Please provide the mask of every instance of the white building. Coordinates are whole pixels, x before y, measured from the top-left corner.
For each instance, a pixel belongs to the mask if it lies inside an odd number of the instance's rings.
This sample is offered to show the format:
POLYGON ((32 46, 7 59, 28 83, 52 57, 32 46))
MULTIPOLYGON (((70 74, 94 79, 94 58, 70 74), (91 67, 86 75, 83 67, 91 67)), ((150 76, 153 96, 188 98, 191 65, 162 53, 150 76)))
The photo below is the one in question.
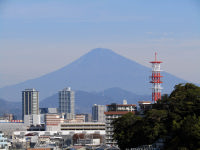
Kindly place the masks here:
POLYGON ((65 131, 78 132, 84 132, 82 131, 87 132, 93 133, 97 132, 101 133, 105 133, 105 123, 91 122, 83 122, 81 123, 62 123, 61 126, 61 131, 65 131))
POLYGON ((24 124, 27 126, 31 126, 32 125, 37 126, 35 125, 40 125, 41 123, 40 115, 38 114, 33 114, 29 115, 24 115, 24 124))
POLYGON ((75 98, 74 94, 74 90, 73 92, 70 87, 69 88, 65 88, 61 91, 59 91, 59 112, 61 113, 65 113, 65 119, 74 119, 75 112, 74 109, 75 106, 74 105, 75 98))
POLYGON ((9 122, 7 123, 0 123, 0 131, 1 131, 7 136, 11 136, 14 131, 26 131, 27 129, 26 125, 25 124, 20 122, 18 123, 11 122, 13 123, 9 122))

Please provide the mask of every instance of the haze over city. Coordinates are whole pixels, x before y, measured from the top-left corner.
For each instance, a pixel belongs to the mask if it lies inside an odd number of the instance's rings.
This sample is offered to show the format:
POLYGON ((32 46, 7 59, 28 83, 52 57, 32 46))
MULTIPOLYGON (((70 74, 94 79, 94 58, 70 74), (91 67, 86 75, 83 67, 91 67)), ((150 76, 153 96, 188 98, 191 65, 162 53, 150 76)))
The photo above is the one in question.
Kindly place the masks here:
POLYGON ((50 0, 46 1, 34 0, 13 0, 0 0, 0 87, 18 83, 30 79, 35 78, 58 69, 70 63, 91 50, 95 48, 108 48, 119 54, 148 67, 152 66, 148 63, 154 58, 154 51, 158 52, 158 58, 163 60, 162 69, 174 75, 190 82, 199 83, 200 69, 199 70, 200 58, 200 3, 198 0, 164 1, 155 0, 149 1, 143 1, 130 0, 126 1, 116 0, 105 1, 107 0, 95 1, 88 0, 82 1, 56 1, 50 0))
POLYGON ((0 0, 0 149, 7 150, 113 150, 193 150, 200 149, 200 66, 200 0, 169 0, 165 1, 157 0, 75 0, 71 1, 45 0, 0 0))

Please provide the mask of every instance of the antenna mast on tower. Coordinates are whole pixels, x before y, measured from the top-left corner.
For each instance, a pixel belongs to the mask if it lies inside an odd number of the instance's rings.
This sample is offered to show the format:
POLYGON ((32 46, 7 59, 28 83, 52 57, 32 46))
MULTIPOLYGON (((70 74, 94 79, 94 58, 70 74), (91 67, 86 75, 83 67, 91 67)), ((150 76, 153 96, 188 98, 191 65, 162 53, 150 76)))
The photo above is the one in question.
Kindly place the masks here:
POLYGON ((153 102, 157 102, 160 98, 161 100, 161 92, 162 86, 161 88, 161 83, 164 83, 161 80, 161 78, 164 76, 161 76, 160 71, 161 73, 160 67, 160 63, 161 65, 162 61, 158 61, 157 58, 157 53, 155 53, 155 60, 150 62, 151 64, 152 62, 152 74, 150 83, 152 83, 152 100, 153 102))

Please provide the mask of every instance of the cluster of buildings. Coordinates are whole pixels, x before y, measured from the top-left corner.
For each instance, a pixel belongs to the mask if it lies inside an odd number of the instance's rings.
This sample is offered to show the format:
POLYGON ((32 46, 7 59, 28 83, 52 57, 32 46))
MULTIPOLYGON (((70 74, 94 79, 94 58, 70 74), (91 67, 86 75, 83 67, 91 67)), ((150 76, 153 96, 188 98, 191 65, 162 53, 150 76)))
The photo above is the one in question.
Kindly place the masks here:
POLYGON ((2 136, 0 133, 0 138, 4 138, 4 144, 0 143, 6 149, 9 147, 13 149, 44 148, 60 149, 64 147, 83 146, 91 146, 92 148, 104 145, 108 147, 111 146, 117 146, 116 140, 115 142, 112 136, 113 132, 113 128, 111 124, 114 119, 119 117, 126 113, 131 112, 135 114, 137 110, 137 106, 134 104, 127 104, 127 100, 123 100, 123 104, 119 104, 113 103, 107 106, 94 104, 92 108, 91 114, 75 114, 75 92, 70 89, 72 88, 65 88, 59 92, 59 108, 39 108, 39 92, 35 89, 25 89, 22 93, 22 120, 15 120, 11 114, 4 114, 4 121, 1 117, 0 125, 0 129, 2 136))
POLYGON ((75 114, 75 92, 70 89, 72 88, 65 88, 58 93, 59 108, 39 108, 39 92, 35 89, 25 89, 22 93, 22 120, 15 120, 12 114, 6 114, 1 118, 0 123, 0 138, 4 139, 4 144, 0 143, 6 150, 9 146, 12 149, 34 149, 43 148, 60 149, 66 147, 89 146, 93 148, 96 147, 96 148, 103 145, 107 147, 112 146, 117 146, 116 141, 114 141, 112 136, 113 132, 113 128, 111 124, 112 120, 119 117, 127 112, 131 112, 135 114, 137 110, 137 106, 134 104, 127 104, 126 100, 123 101, 123 104, 119 104, 113 103, 107 106, 94 104, 91 111, 91 114, 75 114))

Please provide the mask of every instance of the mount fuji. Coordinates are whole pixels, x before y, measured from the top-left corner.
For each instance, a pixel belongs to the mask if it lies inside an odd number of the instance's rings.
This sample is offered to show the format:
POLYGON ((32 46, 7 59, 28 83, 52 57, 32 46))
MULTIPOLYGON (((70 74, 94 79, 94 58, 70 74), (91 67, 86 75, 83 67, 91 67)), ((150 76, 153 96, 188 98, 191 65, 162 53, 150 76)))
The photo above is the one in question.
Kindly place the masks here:
MULTIPOLYGON (((56 93, 66 87, 70 87, 75 90, 80 90, 89 92, 96 91, 102 91, 109 88, 118 87, 136 94, 144 95, 146 94, 150 95, 151 93, 149 78, 151 69, 136 62, 132 60, 126 58, 116 53, 109 49, 97 48, 92 50, 75 61, 71 63, 60 69, 42 76, 38 78, 32 79, 18 84, 5 87, 0 89, 0 97, 9 101, 21 101, 21 91, 27 88, 34 88, 40 91, 40 99, 44 99, 55 94, 56 93)), ((170 74, 166 72, 162 72, 163 77, 163 85, 164 89, 162 93, 170 93, 175 85, 179 83, 185 83, 186 81, 170 74)))

